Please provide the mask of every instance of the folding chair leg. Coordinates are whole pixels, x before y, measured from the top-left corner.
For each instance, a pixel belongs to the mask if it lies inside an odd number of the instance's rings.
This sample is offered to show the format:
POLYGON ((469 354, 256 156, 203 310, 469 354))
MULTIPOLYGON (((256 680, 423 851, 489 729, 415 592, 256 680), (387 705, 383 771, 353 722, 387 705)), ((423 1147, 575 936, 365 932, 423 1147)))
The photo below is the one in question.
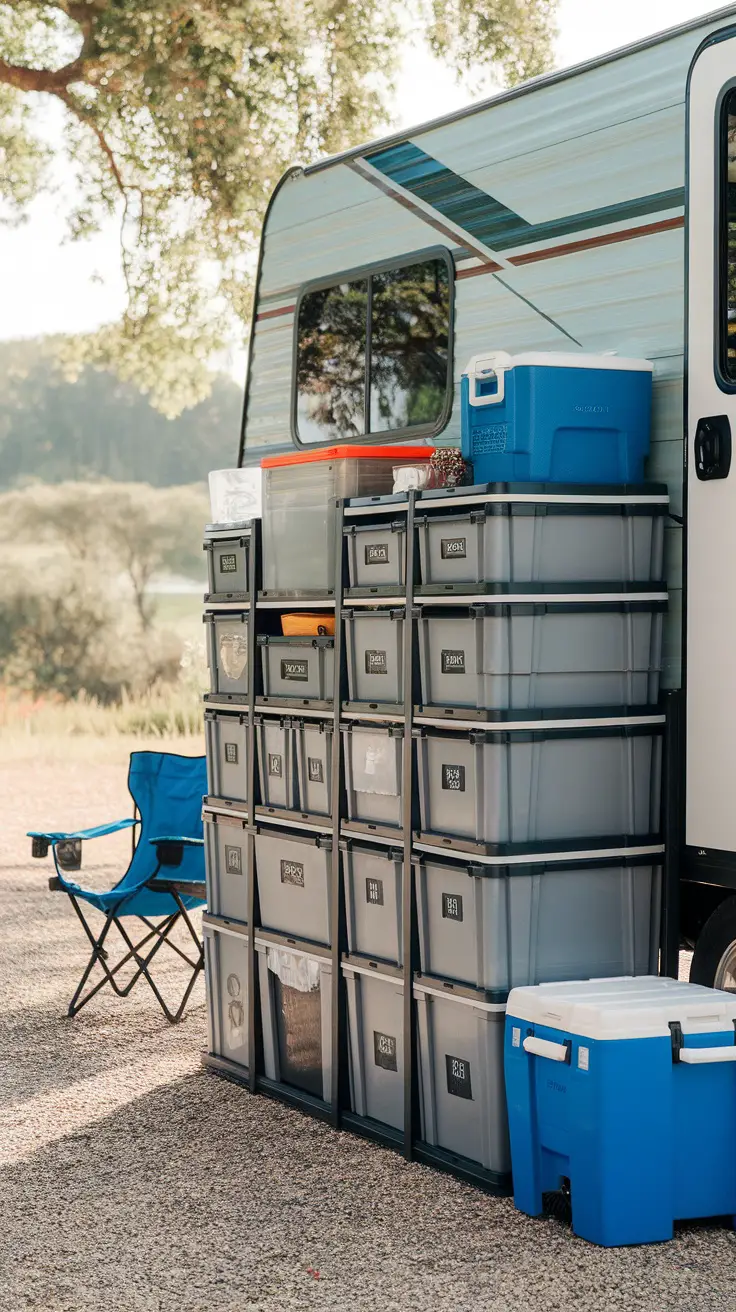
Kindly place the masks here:
MULTIPOLYGON (((166 1019, 171 1023, 177 1023, 182 1019, 185 1008, 199 974, 204 968, 204 951, 183 905, 177 897, 180 906, 179 911, 169 918, 156 943, 144 959, 136 957, 139 967, 138 974, 142 974, 148 983, 166 1019), (184 958, 193 969, 186 990, 175 1013, 169 1008, 150 972, 149 965, 155 955, 164 944, 184 958), (182 915, 198 948, 198 957, 195 963, 185 956, 179 948, 169 940, 169 934, 182 915)), ((133 953, 133 945, 123 926, 117 921, 117 928, 133 953)))
POLYGON ((157 925, 144 917, 138 917, 148 932, 138 942, 134 942, 117 915, 120 903, 108 913, 99 936, 95 937, 73 894, 68 894, 92 948, 92 953, 68 1008, 68 1016, 73 1017, 108 984, 119 997, 127 997, 141 977, 145 978, 165 1017, 171 1023, 177 1023, 181 1020, 199 974, 204 968, 204 948, 179 893, 172 892, 178 909, 157 925), (189 981, 176 1011, 171 1010, 151 974, 150 965, 163 946, 167 946, 181 958, 191 969, 189 981), (109 963, 109 955, 104 945, 112 925, 116 927, 127 949, 122 958, 111 967, 109 963), (196 948, 195 960, 170 939, 170 934, 180 919, 184 921, 196 948), (132 961, 136 963, 134 973, 125 985, 121 986, 116 977, 122 968, 132 961), (96 964, 100 966, 102 977, 84 993, 85 986, 96 964))

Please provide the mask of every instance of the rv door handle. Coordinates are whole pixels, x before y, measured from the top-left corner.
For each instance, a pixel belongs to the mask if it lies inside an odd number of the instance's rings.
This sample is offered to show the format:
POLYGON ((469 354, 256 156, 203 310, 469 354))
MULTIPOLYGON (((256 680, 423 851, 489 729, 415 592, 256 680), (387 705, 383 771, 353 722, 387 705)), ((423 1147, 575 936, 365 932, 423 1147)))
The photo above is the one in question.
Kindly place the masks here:
POLYGON ((705 481, 727 478, 730 470, 732 449, 730 421, 726 415, 698 419, 694 445, 695 469, 698 480, 705 481))

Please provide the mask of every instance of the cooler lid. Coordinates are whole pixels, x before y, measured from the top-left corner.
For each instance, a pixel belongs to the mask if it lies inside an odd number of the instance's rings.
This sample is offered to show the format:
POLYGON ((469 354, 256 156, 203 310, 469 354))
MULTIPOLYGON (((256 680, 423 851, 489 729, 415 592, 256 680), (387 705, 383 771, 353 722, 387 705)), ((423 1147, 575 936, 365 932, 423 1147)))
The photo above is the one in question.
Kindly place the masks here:
POLYGON ((592 1039, 609 1040, 660 1037, 671 1037, 669 1022, 678 1022, 684 1034, 727 1032, 733 1033, 736 1020, 736 994, 656 976, 643 976, 556 983, 516 988, 508 995, 508 1016, 592 1039))
POLYGON ((425 445, 421 446, 377 445, 370 446, 345 444, 311 451, 295 451, 262 459, 261 468, 271 468, 344 459, 372 459, 401 460, 407 462, 418 460, 429 461, 435 448, 425 445))
POLYGON ((498 369, 507 369, 526 366, 646 372, 653 373, 653 362, 644 359, 620 357, 613 354, 594 354, 567 352, 549 352, 535 351, 513 354, 503 351, 490 351, 473 355, 462 373, 469 376, 481 376, 485 373, 491 373, 498 369))

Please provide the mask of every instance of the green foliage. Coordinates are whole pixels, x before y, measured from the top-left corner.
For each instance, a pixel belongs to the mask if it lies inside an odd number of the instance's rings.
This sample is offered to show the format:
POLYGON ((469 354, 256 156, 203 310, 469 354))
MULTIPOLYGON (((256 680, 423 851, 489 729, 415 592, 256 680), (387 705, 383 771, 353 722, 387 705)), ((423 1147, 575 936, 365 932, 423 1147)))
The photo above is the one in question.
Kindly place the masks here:
POLYGON ((129 295, 124 320, 77 344, 70 365, 100 362, 150 395, 155 405, 169 415, 204 399, 212 384, 207 362, 226 339, 241 331, 250 306, 254 249, 268 196, 286 165, 359 143, 384 126, 401 34, 408 26, 428 36, 436 52, 463 70, 472 64, 494 63, 512 81, 548 66, 555 0, 488 0, 478 9, 468 0, 201 0, 184 8, 175 0, 0 0, 0 192, 21 210, 42 183, 45 150, 34 136, 23 98, 38 92, 55 97, 65 107, 64 148, 79 181, 79 201, 68 223, 72 237, 85 237, 110 213, 120 214, 122 261, 129 295))
POLYGON ((142 691, 177 676, 181 649, 169 635, 152 635, 146 639, 130 622, 130 609, 116 605, 97 580, 80 568, 67 568, 41 578, 34 574, 5 573, 0 590, 0 682, 35 695, 53 693, 65 701, 84 694, 104 704, 119 702, 124 692, 142 691))
POLYGON ((64 483, 59 485, 34 485, 0 496, 0 524, 7 540, 42 551, 47 544, 56 560, 61 549, 74 565, 112 582, 121 576, 125 579, 142 631, 149 630, 155 614, 155 602, 149 590, 154 575, 165 570, 203 577, 202 527, 208 516, 209 500, 202 488, 155 489, 145 485, 64 483))
POLYGON ((83 478, 146 482, 159 486, 204 481, 210 469, 230 467, 236 463, 242 405, 242 389, 223 375, 214 378, 210 397, 175 420, 167 420, 147 402, 136 386, 100 369, 87 368, 75 384, 65 381, 54 364, 54 342, 0 342, 0 489, 30 477, 54 482, 83 478))

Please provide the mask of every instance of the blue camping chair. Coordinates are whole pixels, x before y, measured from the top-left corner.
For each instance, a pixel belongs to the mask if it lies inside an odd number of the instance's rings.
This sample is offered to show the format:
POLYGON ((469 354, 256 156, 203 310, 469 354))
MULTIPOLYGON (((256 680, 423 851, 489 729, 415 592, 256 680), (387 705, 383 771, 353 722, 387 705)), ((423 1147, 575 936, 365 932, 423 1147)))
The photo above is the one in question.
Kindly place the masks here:
POLYGON ((168 1021, 179 1022, 204 961, 202 944, 188 913, 206 901, 201 803, 207 790, 205 758, 181 756, 162 752, 140 751, 131 753, 127 783, 134 805, 134 817, 72 833, 31 831, 33 857, 46 857, 51 846, 58 876, 49 880, 49 888, 67 893, 92 947, 92 954, 68 1009, 69 1016, 75 1016, 106 984, 120 997, 127 996, 141 977, 146 979, 168 1021), (121 880, 107 892, 84 889, 67 877, 69 871, 80 869, 82 842, 129 828, 135 833, 131 861, 121 880), (167 1005, 151 973, 151 963, 165 944, 187 963, 192 972, 178 1008, 174 1013, 167 1005), (186 925, 197 950, 194 959, 170 939, 173 929, 181 921, 186 925), (117 928, 127 950, 119 961, 111 967, 106 942, 111 927, 117 928), (97 937, 82 911, 84 903, 104 915, 104 923, 97 937), (147 932, 135 943, 122 921, 132 918, 139 920, 147 932), (133 976, 124 985, 118 982, 119 971, 131 961, 135 963, 133 976), (96 964, 102 969, 102 978, 83 992, 96 964))

